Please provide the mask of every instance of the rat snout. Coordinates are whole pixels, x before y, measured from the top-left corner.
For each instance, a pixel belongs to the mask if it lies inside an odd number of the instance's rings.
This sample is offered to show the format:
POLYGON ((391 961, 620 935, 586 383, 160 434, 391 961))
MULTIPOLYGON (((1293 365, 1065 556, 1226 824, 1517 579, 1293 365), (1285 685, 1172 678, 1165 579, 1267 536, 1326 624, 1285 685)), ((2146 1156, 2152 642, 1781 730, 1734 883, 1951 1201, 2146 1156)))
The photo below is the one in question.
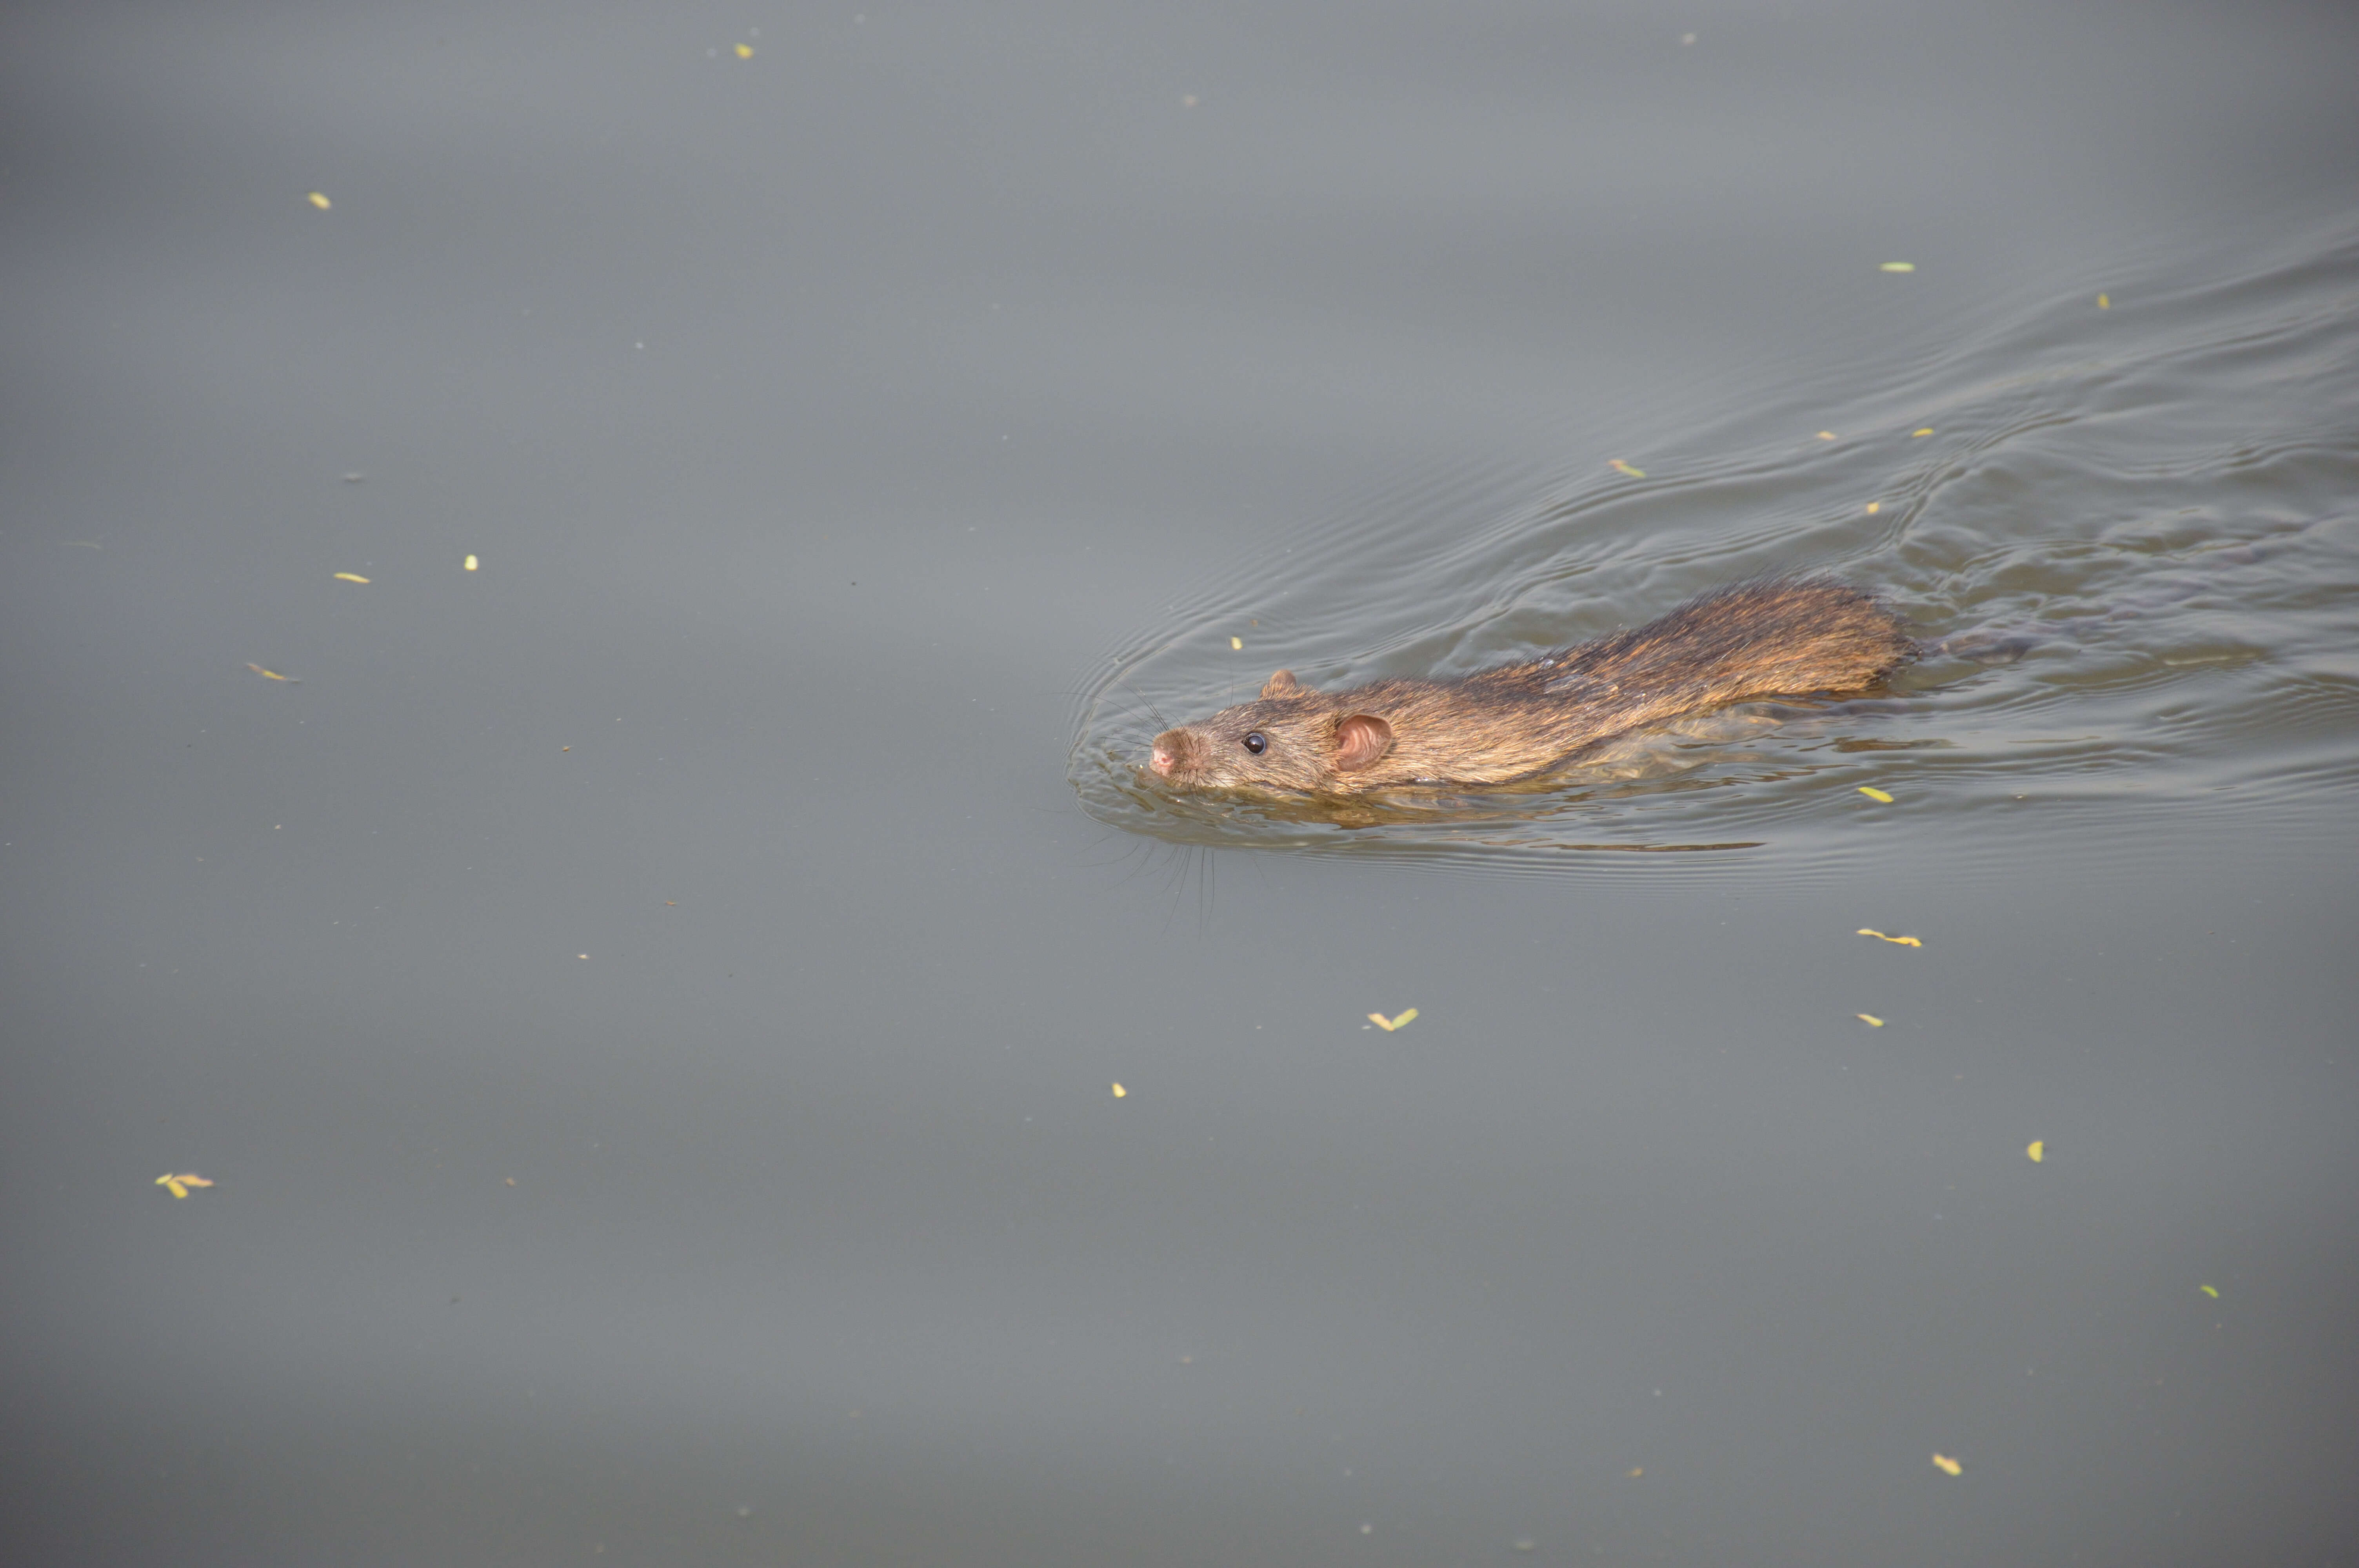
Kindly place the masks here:
POLYGON ((1167 730, 1154 738, 1150 747, 1149 765, 1158 775, 1168 778, 1182 766, 1191 753, 1190 738, 1181 730, 1167 730))

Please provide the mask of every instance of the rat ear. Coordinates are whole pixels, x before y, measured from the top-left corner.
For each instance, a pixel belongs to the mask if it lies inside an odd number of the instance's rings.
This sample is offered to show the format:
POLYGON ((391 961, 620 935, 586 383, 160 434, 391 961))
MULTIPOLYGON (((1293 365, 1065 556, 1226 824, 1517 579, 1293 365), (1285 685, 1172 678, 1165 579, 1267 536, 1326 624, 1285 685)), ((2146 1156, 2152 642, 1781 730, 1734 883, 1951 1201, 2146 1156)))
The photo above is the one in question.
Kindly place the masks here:
POLYGON ((1393 743, 1393 732, 1388 723, 1376 716, 1363 713, 1346 716, 1337 721, 1335 735, 1337 749, 1336 766, 1343 771, 1356 771, 1373 765, 1387 752, 1393 743))
POLYGON ((1261 690, 1260 695, 1263 699, 1294 696, 1315 695, 1313 689, 1301 685, 1290 670, 1279 669, 1269 677, 1261 690))

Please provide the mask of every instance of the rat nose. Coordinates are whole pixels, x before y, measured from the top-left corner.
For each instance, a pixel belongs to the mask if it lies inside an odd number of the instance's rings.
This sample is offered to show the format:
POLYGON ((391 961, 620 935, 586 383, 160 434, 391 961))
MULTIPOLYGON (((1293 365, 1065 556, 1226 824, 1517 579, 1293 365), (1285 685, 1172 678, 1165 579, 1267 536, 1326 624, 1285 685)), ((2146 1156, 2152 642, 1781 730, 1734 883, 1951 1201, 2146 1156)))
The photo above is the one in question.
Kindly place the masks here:
POLYGON ((1195 739, 1188 730, 1173 729, 1156 734, 1150 742, 1149 765, 1158 776, 1169 778, 1194 766, 1199 749, 1195 739))

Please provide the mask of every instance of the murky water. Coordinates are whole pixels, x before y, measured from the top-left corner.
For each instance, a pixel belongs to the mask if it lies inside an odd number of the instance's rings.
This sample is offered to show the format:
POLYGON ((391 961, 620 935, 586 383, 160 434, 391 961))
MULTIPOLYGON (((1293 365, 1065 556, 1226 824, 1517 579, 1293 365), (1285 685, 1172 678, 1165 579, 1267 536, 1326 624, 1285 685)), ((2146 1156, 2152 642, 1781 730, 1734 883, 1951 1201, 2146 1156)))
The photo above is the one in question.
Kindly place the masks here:
POLYGON ((2359 1386, 2353 963, 2359 623, 2359 31, 2340 7, 1875 7, 625 9, 17 6, 0 24, 0 1556, 12 1563, 2333 1563, 2359 1552, 2343 1451, 2359 1386), (1286 665, 1323 682, 1464 671, 1645 620, 1702 589, 1776 570, 1827 572, 1882 593, 1929 642, 1984 636, 2019 658, 1930 657, 1875 693, 1741 708, 1623 744, 1527 791, 1392 795, 1358 811, 1170 798, 1134 771, 1156 722, 1211 710, 1286 665))

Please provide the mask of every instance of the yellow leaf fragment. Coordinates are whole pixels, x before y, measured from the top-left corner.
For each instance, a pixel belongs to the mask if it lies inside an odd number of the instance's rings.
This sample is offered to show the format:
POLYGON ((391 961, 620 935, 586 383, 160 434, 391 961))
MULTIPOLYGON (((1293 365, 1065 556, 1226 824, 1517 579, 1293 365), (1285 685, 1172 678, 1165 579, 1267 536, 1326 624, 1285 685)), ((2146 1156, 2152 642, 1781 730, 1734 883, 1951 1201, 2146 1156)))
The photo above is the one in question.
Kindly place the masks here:
POLYGON ((294 678, 249 662, 246 666, 249 670, 269 680, 292 683, 299 683, 294 678))
POLYGON ((1114 1082, 1112 1086, 1112 1093, 1114 1098, 1125 1098, 1127 1091, 1120 1082, 1114 1082))
POLYGON ((1871 786, 1857 786, 1859 793, 1881 803, 1888 804, 1893 803, 1895 797, 1883 790, 1871 786))
POLYGON ((340 571, 332 574, 333 579, 365 585, 370 584, 371 579, 350 572, 340 571))
POLYGON ((1609 467, 1626 476, 1644 479, 1647 475, 1645 471, 1620 459, 1609 460, 1609 467))
POLYGON ((1912 935, 1890 935, 1870 928, 1860 928, 1855 934, 1871 936, 1890 943, 1921 948, 1923 945, 1920 939, 1912 935))
POLYGON ((2044 1140, 2032 1141, 2027 1148, 2027 1155, 2032 1162, 2044 1162, 2044 1140))
POLYGON ((1934 433, 1933 428, 1929 427, 1917 429, 1911 432, 1912 438, 1926 437, 1934 433))
POLYGON ((2101 292, 2097 297, 2097 307, 2101 309, 2110 309, 2110 303, 2108 295, 2101 292))
POLYGON ((1817 438, 1826 441, 1832 441, 1838 438, 1836 433, 1825 429, 1816 433, 1817 438))
POLYGON ((324 211, 331 209, 332 203, 329 198, 321 192, 315 191, 308 193, 306 200, 318 210, 324 211))
POLYGON ((1242 650, 1242 641, 1240 637, 1233 635, 1230 640, 1232 650, 1242 650))
POLYGON ((1934 1465, 1953 1477, 1962 1475, 1962 1464, 1955 1459, 1936 1452, 1931 1456, 1934 1465))
POLYGON ((1866 514, 1875 515, 1880 512, 1880 502, 1870 502, 1865 508, 1866 514))
POLYGON ((1854 1015, 1859 1019, 1873 1027, 1880 1028, 1885 1026, 1885 1021, 1874 1015, 1862 1012, 1854 1015))
POLYGON ((470 554, 464 557, 462 564, 462 569, 470 572, 477 570, 479 566, 478 558, 475 555, 470 554))
POLYGON ((1388 1019, 1384 1014, 1373 1012, 1367 1015, 1370 1022, 1387 1032, 1393 1032, 1413 1021, 1419 1014, 1419 1010, 1411 1008, 1388 1019))
POLYGON ((1643 1466, 1634 1466, 1625 1473, 1625 1478, 1638 1478, 1644 1475, 1643 1466))
POLYGON ((2208 1284, 2200 1287, 2202 1292, 2214 1299, 2219 1299, 2220 1293, 2217 1289, 2208 1284))
POLYGON ((1908 262, 1886 262, 1879 265, 1879 270, 1888 273, 1914 273, 1915 264, 1908 262))
POLYGON ((734 51, 737 57, 742 59, 748 59, 754 56, 755 50, 751 45, 741 42, 734 47, 734 51))
POLYGON ((209 1179, 194 1173, 167 1173, 157 1178, 156 1184, 165 1186, 175 1199, 186 1198, 190 1188, 209 1187, 214 1184, 209 1179))

